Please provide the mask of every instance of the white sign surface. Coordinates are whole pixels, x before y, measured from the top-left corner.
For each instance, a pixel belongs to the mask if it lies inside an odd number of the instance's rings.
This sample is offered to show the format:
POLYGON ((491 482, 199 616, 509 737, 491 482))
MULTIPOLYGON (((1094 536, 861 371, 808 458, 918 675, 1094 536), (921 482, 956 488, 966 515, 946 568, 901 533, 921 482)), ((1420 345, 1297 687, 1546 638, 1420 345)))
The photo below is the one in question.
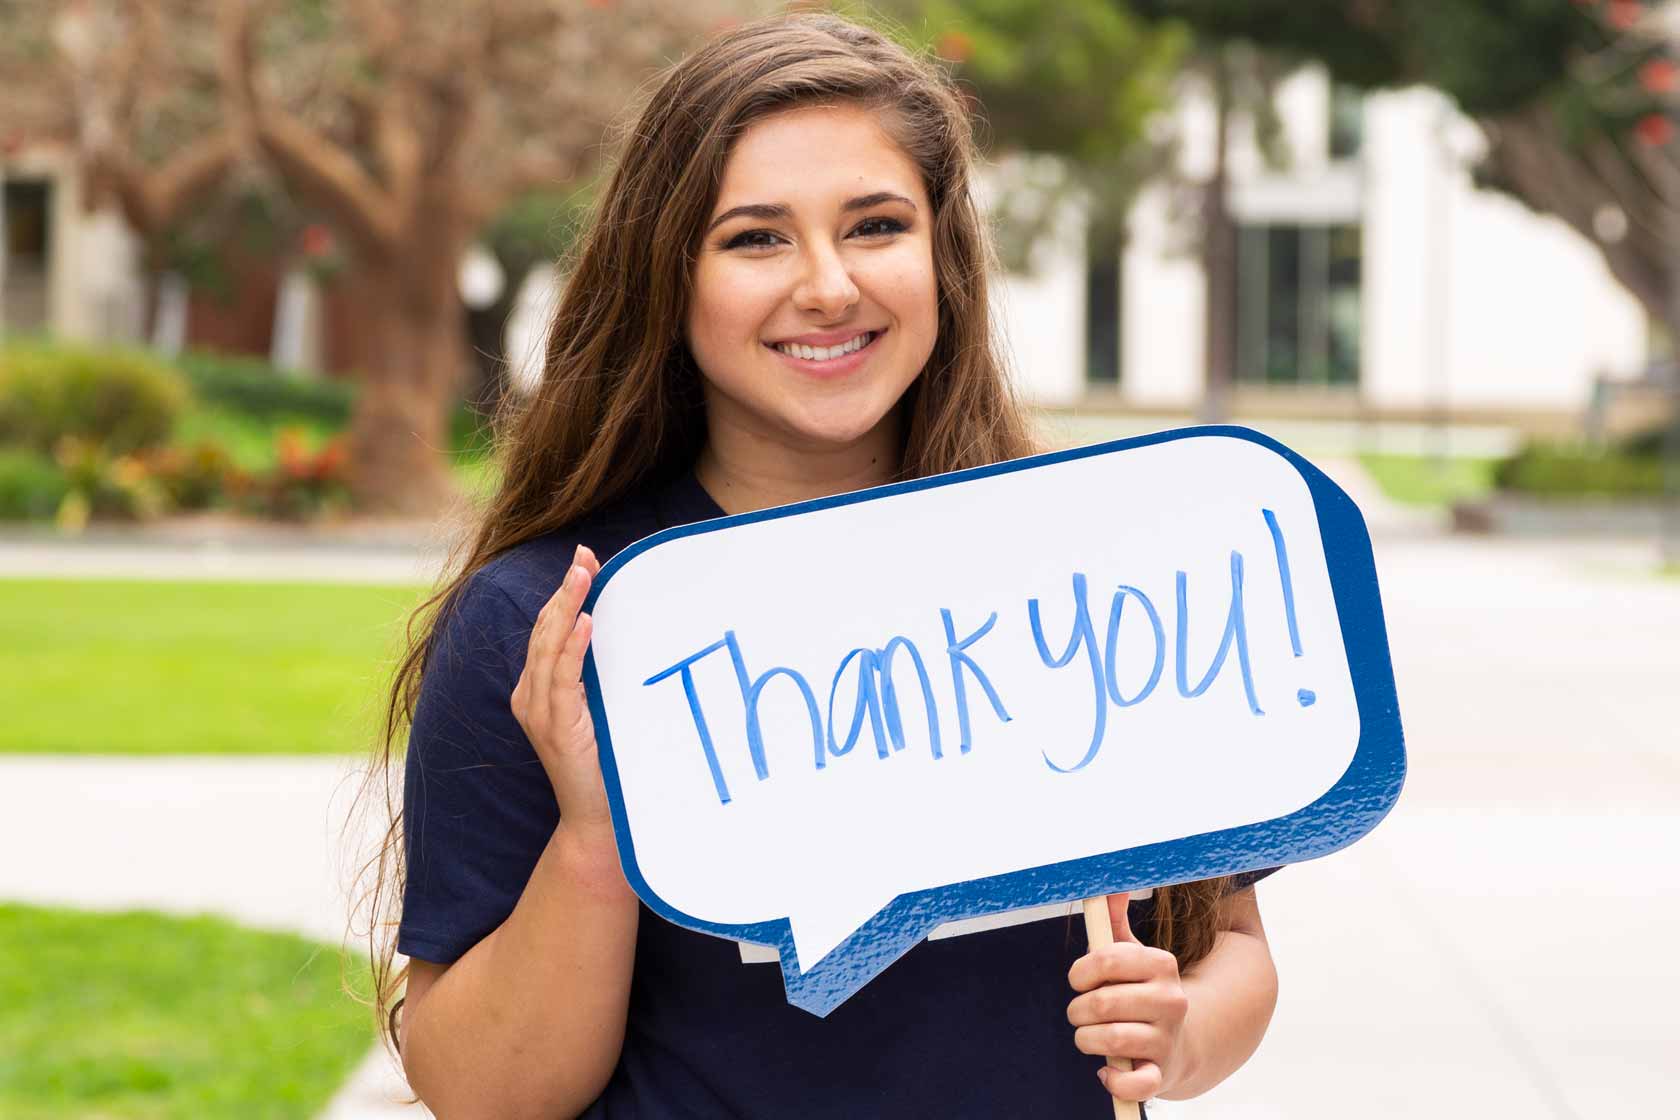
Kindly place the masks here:
POLYGON ((1195 429, 677 529, 633 546, 607 566, 595 591, 591 691, 627 876, 652 907, 692 928, 781 947, 791 998, 822 1013, 942 921, 1128 887, 1154 862, 1156 874, 1224 874, 1338 848, 1375 824, 1399 790, 1393 765, 1352 795, 1342 816, 1266 829, 1323 801, 1351 771, 1364 729, 1348 642, 1381 652, 1374 708, 1400 765, 1398 724, 1364 526, 1346 496, 1291 453, 1243 429, 1195 429), (1339 498, 1329 522, 1351 550, 1337 574, 1319 504, 1339 498), (1342 618, 1336 578, 1359 618, 1342 618))

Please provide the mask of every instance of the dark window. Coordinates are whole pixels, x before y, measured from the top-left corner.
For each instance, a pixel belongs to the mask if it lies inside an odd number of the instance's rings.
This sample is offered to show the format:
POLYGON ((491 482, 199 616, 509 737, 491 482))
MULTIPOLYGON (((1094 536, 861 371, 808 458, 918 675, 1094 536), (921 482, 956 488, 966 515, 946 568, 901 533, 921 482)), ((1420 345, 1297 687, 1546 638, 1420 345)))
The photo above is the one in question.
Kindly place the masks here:
POLYGON ((1237 380, 1252 384, 1357 385, 1360 359, 1361 239, 1359 226, 1262 225, 1241 227, 1238 238, 1237 343, 1237 380))
POLYGON ((1327 278, 1324 302, 1325 315, 1327 379, 1331 384, 1355 385, 1359 382, 1362 308, 1361 284, 1362 262, 1362 229, 1356 225, 1330 227, 1324 232, 1328 242, 1327 278))
POLYGON ((1363 137, 1363 94, 1357 88, 1337 83, 1332 85, 1329 110, 1328 153, 1331 160, 1350 159, 1359 154, 1363 137))
POLYGON ((0 220, 4 229, 4 274, 0 281, 0 329, 11 331, 37 331, 48 326, 48 256, 50 241, 50 186, 44 181, 6 180, 0 202, 0 220))
POLYGON ((1117 237, 1093 236, 1090 241, 1086 285, 1086 357, 1088 382, 1095 385, 1116 386, 1120 379, 1121 329, 1121 261, 1122 245, 1117 237))

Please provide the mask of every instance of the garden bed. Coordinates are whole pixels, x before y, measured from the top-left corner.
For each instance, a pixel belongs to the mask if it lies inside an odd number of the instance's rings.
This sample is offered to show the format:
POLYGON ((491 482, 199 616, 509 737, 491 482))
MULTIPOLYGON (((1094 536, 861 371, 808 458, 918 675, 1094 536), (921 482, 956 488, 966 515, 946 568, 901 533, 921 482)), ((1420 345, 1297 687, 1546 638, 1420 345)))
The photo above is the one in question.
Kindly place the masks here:
MULTIPOLYGON (((291 523, 344 519, 352 513, 347 441, 355 385, 276 369, 256 359, 192 352, 171 363, 142 350, 96 348, 35 341, 0 346, 0 521, 45 523, 73 533, 102 522, 147 522, 183 512, 208 510, 291 523)), ((474 500, 496 483, 484 418, 462 405, 454 415, 447 457, 463 496, 474 500)))

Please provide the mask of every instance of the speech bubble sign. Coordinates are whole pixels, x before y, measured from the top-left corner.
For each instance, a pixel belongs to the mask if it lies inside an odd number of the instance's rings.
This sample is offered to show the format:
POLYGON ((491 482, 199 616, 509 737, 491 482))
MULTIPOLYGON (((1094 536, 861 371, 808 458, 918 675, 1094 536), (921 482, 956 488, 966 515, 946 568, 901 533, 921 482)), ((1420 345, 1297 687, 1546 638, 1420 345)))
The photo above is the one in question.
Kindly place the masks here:
POLYGON ((587 602, 596 622, 585 675, 624 874, 648 907, 681 926, 776 949, 790 1002, 823 1016, 941 923, 1091 896, 1229 874, 1321 856, 1364 836, 1396 802, 1405 772, 1402 734, 1369 536, 1353 500, 1297 453, 1247 428, 1216 426, 1164 432, 675 528, 630 545, 603 567, 587 602))

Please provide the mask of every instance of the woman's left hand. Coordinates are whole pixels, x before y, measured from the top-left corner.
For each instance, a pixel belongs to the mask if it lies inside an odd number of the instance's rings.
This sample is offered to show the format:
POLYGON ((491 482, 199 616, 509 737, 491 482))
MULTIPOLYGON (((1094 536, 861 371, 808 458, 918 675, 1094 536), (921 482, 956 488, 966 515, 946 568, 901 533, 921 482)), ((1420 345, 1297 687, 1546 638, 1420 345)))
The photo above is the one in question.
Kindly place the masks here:
POLYGON ((1069 1003, 1068 1019, 1076 1028, 1074 1042, 1081 1053, 1131 1059, 1131 1073, 1104 1065, 1098 1074, 1111 1096, 1124 1101, 1143 1101, 1168 1091, 1183 1078, 1186 1061, 1182 1034, 1189 1002, 1173 954, 1143 945, 1131 932, 1127 915, 1128 894, 1109 896, 1110 916, 1115 933, 1115 943, 1092 950, 1074 963, 1069 972, 1069 983, 1080 994, 1069 1003))

